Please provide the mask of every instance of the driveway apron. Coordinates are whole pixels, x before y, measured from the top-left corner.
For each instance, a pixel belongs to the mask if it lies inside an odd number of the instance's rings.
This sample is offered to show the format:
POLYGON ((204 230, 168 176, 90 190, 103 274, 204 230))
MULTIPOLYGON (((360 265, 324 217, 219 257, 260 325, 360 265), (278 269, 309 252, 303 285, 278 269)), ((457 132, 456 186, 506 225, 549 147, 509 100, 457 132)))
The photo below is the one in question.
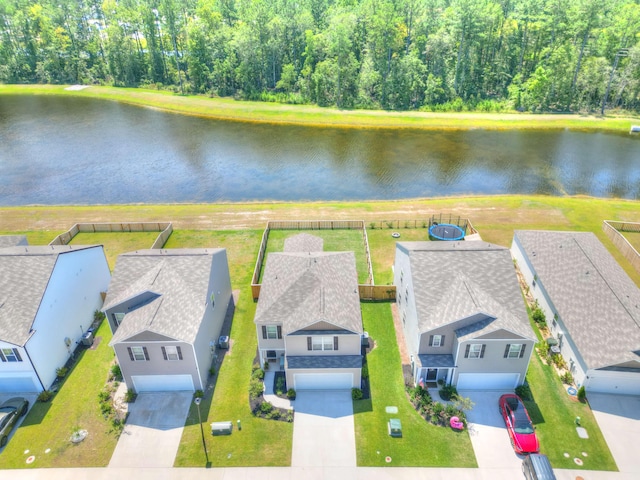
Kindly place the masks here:
POLYGON ((636 478, 640 478, 640 462, 639 457, 640 447, 640 397, 634 396, 590 393, 587 397, 599 427, 608 445, 620 472, 625 472, 637 474, 636 478))
POLYGON ((109 467, 119 468, 128 467, 172 467, 174 462, 193 395, 192 392, 166 392, 164 393, 143 393, 138 395, 134 403, 129 405, 129 414, 127 422, 109 463, 109 467))
POLYGON ((470 437, 479 469, 520 469, 523 457, 516 454, 511 445, 510 439, 503 419, 499 411, 499 397, 506 392, 486 391, 461 391, 460 394, 465 397, 469 397, 475 404, 471 411, 467 413, 470 437))
POLYGON ((293 438, 292 467, 356 467, 356 454, 353 409, 350 389, 342 391, 298 391, 295 403, 295 414, 293 438))

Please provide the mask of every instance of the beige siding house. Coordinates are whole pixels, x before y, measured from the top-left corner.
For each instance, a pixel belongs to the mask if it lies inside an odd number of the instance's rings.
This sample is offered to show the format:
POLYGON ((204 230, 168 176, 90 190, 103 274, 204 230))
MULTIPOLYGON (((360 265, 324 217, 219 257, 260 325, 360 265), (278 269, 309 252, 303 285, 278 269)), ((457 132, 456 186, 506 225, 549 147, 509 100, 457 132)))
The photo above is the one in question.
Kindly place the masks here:
POLYGON ((111 345, 114 349, 127 387, 137 392, 204 390, 214 352, 213 346, 218 339, 231 298, 231 290, 226 249, 184 249, 162 250, 153 249, 123 254, 118 257, 103 309, 113 332, 111 345))
POLYGON ((397 288, 396 300, 404 331, 415 384, 430 384, 441 380, 460 389, 489 390, 511 390, 524 382, 529 361, 535 342, 535 336, 530 326, 509 249, 479 241, 456 242, 402 242, 397 244, 394 268, 394 282, 397 288))
POLYGON ((272 367, 286 371, 287 387, 298 390, 321 389, 348 389, 361 386, 362 357, 361 352, 362 322, 359 299, 355 256, 353 252, 334 252, 312 251, 307 249, 322 249, 322 240, 304 233, 290 238, 285 243, 285 252, 271 253, 267 259, 255 319, 259 353, 261 363, 268 362, 272 367))

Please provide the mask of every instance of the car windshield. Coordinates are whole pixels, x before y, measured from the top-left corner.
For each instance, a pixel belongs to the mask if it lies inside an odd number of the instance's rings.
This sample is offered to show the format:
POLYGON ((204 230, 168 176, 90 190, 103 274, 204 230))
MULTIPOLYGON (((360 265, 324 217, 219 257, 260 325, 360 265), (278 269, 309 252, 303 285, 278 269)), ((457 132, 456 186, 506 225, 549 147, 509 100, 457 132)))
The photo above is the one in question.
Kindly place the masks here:
POLYGON ((508 404, 512 412, 514 424, 514 432, 521 434, 530 434, 535 432, 526 412, 523 404, 516 400, 512 399, 516 401, 509 401, 508 404))

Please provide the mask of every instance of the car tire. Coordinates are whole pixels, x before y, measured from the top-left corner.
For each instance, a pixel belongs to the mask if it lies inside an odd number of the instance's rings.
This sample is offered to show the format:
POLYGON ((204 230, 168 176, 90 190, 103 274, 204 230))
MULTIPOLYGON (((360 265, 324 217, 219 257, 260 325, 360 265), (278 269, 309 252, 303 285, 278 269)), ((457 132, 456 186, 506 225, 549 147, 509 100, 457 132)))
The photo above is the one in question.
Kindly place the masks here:
POLYGON ((26 414, 28 410, 28 403, 25 403, 22 408, 20 414, 21 417, 25 415, 27 415, 26 414))
POLYGON ((0 448, 4 447, 7 444, 8 438, 7 436, 2 436, 4 437, 0 438, 0 448))

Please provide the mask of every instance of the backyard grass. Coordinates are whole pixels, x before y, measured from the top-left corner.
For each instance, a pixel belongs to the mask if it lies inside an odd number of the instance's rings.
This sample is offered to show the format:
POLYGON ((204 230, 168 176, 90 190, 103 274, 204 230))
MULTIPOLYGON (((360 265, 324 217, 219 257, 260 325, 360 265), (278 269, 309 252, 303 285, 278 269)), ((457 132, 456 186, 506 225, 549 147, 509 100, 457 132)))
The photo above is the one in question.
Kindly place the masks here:
POLYGON ((524 402, 535 426, 541 447, 541 453, 548 456, 554 468, 617 471, 617 467, 593 414, 587 403, 582 403, 569 396, 553 367, 543 364, 538 355, 534 353, 529 366, 527 377, 533 396, 533 400, 524 402), (588 431, 589 439, 583 439, 577 435, 575 421, 576 417, 580 417, 580 424, 588 431), (583 467, 579 467, 574 463, 573 458, 580 458, 584 463, 583 467), (586 452, 588 456, 584 457, 581 452, 586 452), (565 453, 569 453, 569 458, 565 457, 565 453))
POLYGON ((626 239, 636 250, 636 251, 640 252, 640 232, 621 232, 622 234, 626 239))
MULTIPOLYGON (((269 252, 283 252, 285 239, 294 235, 301 233, 307 233, 322 238, 324 242, 323 247, 324 252, 351 251, 355 253, 358 280, 360 284, 368 283, 368 270, 364 242, 364 238, 361 230, 337 229, 333 230, 270 230, 268 238, 265 258, 265 262, 269 252)), ((260 274, 260 280, 264 271, 264 264, 260 274)))
MULTIPOLYGON (((253 321, 256 305, 253 301, 250 285, 252 273, 262 234, 260 230, 238 231, 174 231, 166 244, 165 248, 201 248, 226 247, 233 290, 240 290, 231 330, 231 349, 224 357, 215 385, 215 391, 208 387, 200 407, 206 438, 208 455, 211 465, 217 467, 244 466, 290 466, 293 431, 291 423, 255 418, 250 411, 248 389, 251 370, 257 347, 256 329, 253 321), (215 421, 234 421, 233 435, 228 436, 211 436, 208 424, 215 421), (235 423, 240 418, 243 430, 238 431, 235 423)), ((198 421, 198 408, 192 404, 174 465, 179 467, 202 466, 206 464, 198 421)))
POLYGON ((91 86, 82 90, 66 90, 64 85, 0 85, 0 95, 22 94, 27 95, 49 95, 87 97, 161 109, 171 112, 208 118, 250 122, 263 122, 328 127, 440 129, 555 129, 604 130, 629 132, 631 125, 638 122, 632 117, 603 117, 573 114, 526 114, 514 112, 506 113, 459 113, 399 112, 364 110, 341 110, 334 108, 324 108, 311 105, 289 105, 263 102, 237 101, 231 98, 211 98, 203 96, 184 96, 165 91, 136 88, 119 88, 104 86, 91 86))
POLYGON ((95 350, 81 349, 74 367, 68 374, 56 395, 47 403, 36 402, 0 457, 0 468, 85 467, 107 466, 117 442, 117 435, 112 430, 110 422, 105 419, 100 411, 98 393, 105 385, 114 356, 113 350, 108 344, 111 338, 108 322, 103 322, 96 334, 96 341, 100 342, 95 350), (86 439, 78 444, 70 443, 70 436, 77 428, 89 431, 86 439), (35 462, 26 465, 26 458, 31 455, 35 455, 35 462))
POLYGON ((151 247, 158 236, 158 232, 102 232, 92 233, 80 232, 71 240, 70 244, 75 245, 88 245, 103 244, 110 270, 113 271, 115 264, 118 255, 122 253, 151 248, 151 247))
POLYGON ((449 428, 435 426, 425 421, 410 404, 405 392, 399 351, 397 344, 391 311, 389 304, 363 303, 362 307, 364 328, 375 343, 375 347, 367 356, 368 369, 370 375, 371 399, 354 401, 357 462, 358 466, 384 466, 447 467, 472 468, 477 466, 471 443, 467 431, 457 432, 449 428), (387 432, 387 423, 390 418, 397 418, 401 420, 403 432, 403 438, 391 438, 387 432), (397 406, 398 414, 386 414, 385 406, 397 406), (391 462, 387 463, 385 457, 391 457, 391 462))

